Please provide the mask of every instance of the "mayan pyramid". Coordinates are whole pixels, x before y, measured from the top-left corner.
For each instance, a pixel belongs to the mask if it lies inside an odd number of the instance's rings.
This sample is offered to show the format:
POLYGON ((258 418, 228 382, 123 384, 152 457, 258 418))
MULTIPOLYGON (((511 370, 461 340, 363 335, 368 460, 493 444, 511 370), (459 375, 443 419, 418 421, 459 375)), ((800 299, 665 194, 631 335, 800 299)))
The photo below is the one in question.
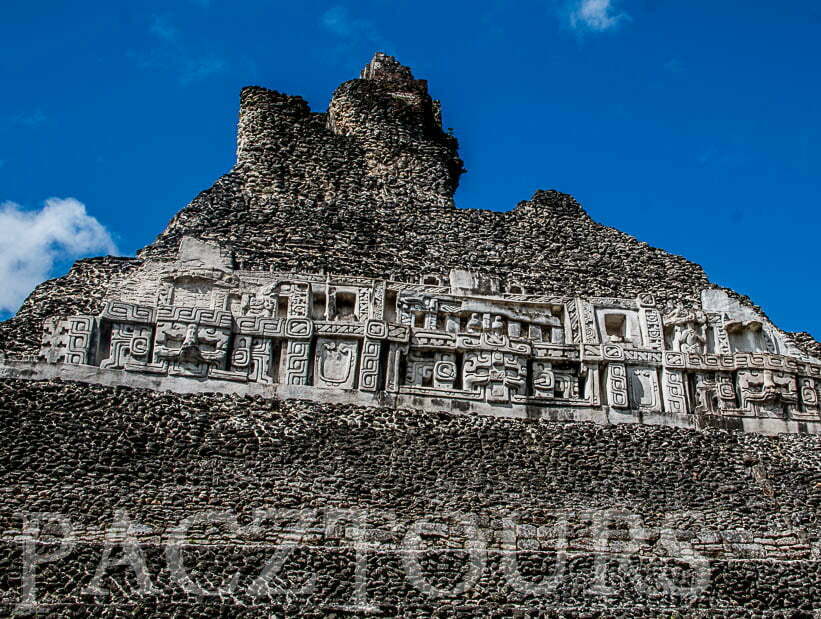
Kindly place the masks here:
POLYGON ((456 615, 565 614, 569 616, 749 615, 808 616, 821 611, 821 345, 808 334, 783 332, 752 300, 710 282, 700 266, 593 221, 570 195, 545 190, 503 212, 455 207, 454 193, 465 170, 455 137, 442 130, 440 106, 421 79, 392 57, 377 53, 360 75, 336 88, 325 112, 313 112, 302 98, 255 86, 240 92, 236 165, 175 215, 164 231, 136 256, 80 259, 65 276, 38 285, 13 319, 0 324, 0 403, 2 443, 2 605, 9 613, 186 615, 456 615))

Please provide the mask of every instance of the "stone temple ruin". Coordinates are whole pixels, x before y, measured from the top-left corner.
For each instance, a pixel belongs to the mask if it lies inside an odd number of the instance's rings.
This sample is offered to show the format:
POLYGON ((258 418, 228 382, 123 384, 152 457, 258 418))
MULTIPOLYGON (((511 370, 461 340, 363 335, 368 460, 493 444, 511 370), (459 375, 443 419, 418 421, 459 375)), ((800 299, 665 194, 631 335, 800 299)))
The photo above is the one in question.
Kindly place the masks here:
MULTIPOLYGON (((710 282, 700 266, 595 223, 569 195, 541 190, 508 212, 457 209, 452 198, 464 169, 455 137, 442 131, 440 106, 422 81, 391 57, 378 53, 357 78, 338 87, 325 113, 313 112, 301 98, 253 86, 241 91, 236 165, 177 214, 158 238, 135 257, 81 259, 66 276, 39 285, 13 319, 0 324, 0 452, 5 492, 0 493, 0 563, 17 566, 43 518, 72 523, 78 548, 45 560, 36 596, 42 610, 71 613, 139 609, 169 614, 304 613, 402 614, 555 612, 628 615, 777 612, 802 616, 821 611, 821 445, 821 345, 807 334, 782 332, 750 299, 710 282), (457 587, 476 541, 465 541, 454 524, 433 524, 411 539, 440 546, 424 552, 439 590, 399 576, 408 565, 406 522, 433 521, 440 512, 469 513, 488 564, 470 587, 457 587), (156 586, 150 596, 109 576, 104 563, 122 536, 146 550, 141 560, 156 586), (201 590, 162 567, 172 555, 161 546, 176 530, 216 511, 220 525, 191 533, 184 549, 196 559, 201 590), (262 525, 278 507, 344 510, 300 531, 285 523, 262 525), (259 589, 272 552, 289 549, 277 585, 259 589), (603 542, 597 523, 614 519, 628 523, 603 542), (552 587, 526 585, 548 572, 564 576, 552 587), (668 539, 674 528, 690 546, 682 555, 668 539), (690 588, 669 583, 695 566, 690 588), (100 529, 118 513, 112 534, 100 529)), ((18 593, 34 572, 0 574, 0 605, 31 611, 35 593, 18 593)))
MULTIPOLYGON (((721 426, 769 433, 821 431, 821 363, 736 294, 699 282, 679 281, 674 257, 662 256, 668 282, 636 281, 601 291, 601 252, 613 249, 594 244, 593 264, 548 264, 540 250, 514 260, 514 268, 494 268, 500 253, 513 253, 502 237, 484 257, 471 255, 486 239, 467 238, 453 226, 465 212, 454 211, 451 196, 462 170, 453 138, 441 132, 439 105, 427 95, 427 86, 391 58, 377 55, 358 79, 339 87, 327 115, 317 119, 300 101, 256 88, 244 90, 238 137, 238 195, 225 197, 229 177, 178 215, 160 239, 127 268, 110 278, 94 312, 46 317, 38 359, 6 362, 8 376, 52 377, 171 390, 252 393, 272 397, 561 420, 592 420, 604 423, 638 422, 687 427, 721 426), (429 248, 415 256, 397 255, 398 273, 374 273, 373 264, 358 264, 360 248, 340 246, 340 239, 373 247, 380 237, 396 237, 403 220, 402 206, 388 200, 401 197, 414 214, 403 229, 429 231, 434 248, 455 240, 448 260, 438 261, 429 248), (357 193, 369 188, 380 196, 365 206, 373 238, 362 238, 362 212, 355 218, 329 202, 352 179, 357 193), (365 168, 356 179, 338 178, 347 158, 363 158, 365 168), (388 101, 387 109, 376 111, 364 105, 375 87, 388 101), (305 215, 323 218, 322 226, 293 231, 305 215), (575 277, 570 287, 548 280, 556 269, 575 277), (312 184, 322 203, 301 196, 305 184, 312 184), (269 244, 262 221, 275 220, 269 244), (300 153, 309 164, 322 156, 326 165, 305 168, 300 153), (669 294, 682 284, 690 286, 686 295, 669 294), (336 141, 342 152, 327 154, 336 141)), ((519 221, 485 211, 482 217, 498 219, 491 228, 522 228, 519 221)), ((555 236, 555 226, 529 229, 530 240, 555 236)), ((591 225, 579 210, 579 224, 591 225)), ((540 217, 523 209, 522 217, 540 217)))
POLYGON ((629 298, 578 297, 528 294, 524 286, 461 269, 450 270, 449 277, 421 274, 419 283, 340 275, 236 270, 229 250, 185 236, 175 261, 146 260, 139 268, 115 279, 100 314, 47 318, 38 363, 12 364, 22 374, 186 392, 201 391, 251 393, 275 397, 548 419, 648 423, 697 427, 711 424, 763 432, 820 432, 821 362, 804 354, 768 321, 717 290, 704 290, 700 307, 660 309, 652 292, 629 298))

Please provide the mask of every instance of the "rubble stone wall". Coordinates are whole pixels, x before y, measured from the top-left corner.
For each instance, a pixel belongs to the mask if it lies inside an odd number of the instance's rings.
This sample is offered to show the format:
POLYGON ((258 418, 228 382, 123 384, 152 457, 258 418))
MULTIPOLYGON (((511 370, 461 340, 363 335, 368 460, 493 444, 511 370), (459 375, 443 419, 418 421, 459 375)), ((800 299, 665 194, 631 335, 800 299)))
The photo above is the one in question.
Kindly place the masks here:
MULTIPOLYGON (((411 614, 534 611, 599 612, 606 616, 710 612, 712 616, 740 616, 754 612, 809 616, 821 599, 821 444, 818 437, 791 435, 775 437, 657 427, 609 427, 462 416, 226 396, 184 395, 65 383, 0 380, 0 440, 3 444, 0 522, 1 599, 7 610, 20 603, 24 545, 22 513, 48 512, 62 514, 73 525, 75 544, 65 557, 36 566, 36 602, 59 614, 94 611, 253 614, 263 612, 411 614), (124 552, 110 532, 117 519, 130 522, 130 541, 139 546, 154 592, 141 597, 131 564, 115 565, 124 552), (168 543, 186 517, 192 523, 182 544, 183 567, 199 588, 222 594, 205 596, 186 591, 169 566, 168 543), (281 588, 250 588, 272 558, 286 546, 290 550, 275 575, 281 588), (112 544, 111 565, 96 583, 107 595, 88 592, 107 545, 112 544), (409 542, 415 542, 421 572, 416 585, 407 577, 409 542), (554 587, 528 591, 526 584, 553 576, 554 587), (665 540, 664 530, 674 530, 675 545, 665 540), (698 575, 692 594, 683 592, 698 575), (260 520, 256 510, 273 510, 260 520)), ((43 523, 37 539, 59 541, 59 531, 43 523)))

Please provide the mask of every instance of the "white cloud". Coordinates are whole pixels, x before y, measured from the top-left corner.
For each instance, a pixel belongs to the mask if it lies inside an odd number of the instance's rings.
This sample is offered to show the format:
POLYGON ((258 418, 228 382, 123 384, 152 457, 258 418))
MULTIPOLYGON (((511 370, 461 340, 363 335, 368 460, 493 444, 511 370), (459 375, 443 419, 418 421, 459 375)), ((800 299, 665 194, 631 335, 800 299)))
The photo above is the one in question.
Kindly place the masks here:
POLYGON ((592 31, 601 32, 615 28, 629 17, 624 13, 616 13, 611 0, 575 0, 569 12, 569 20, 571 28, 582 31, 592 31))
POLYGON ((73 198, 51 198, 46 200, 42 209, 34 211, 23 210, 20 205, 12 202, 0 203, 0 311, 14 312, 35 286, 49 277, 56 261, 62 259, 76 259, 98 251, 117 255, 117 249, 108 231, 98 220, 87 214, 85 205, 73 198))

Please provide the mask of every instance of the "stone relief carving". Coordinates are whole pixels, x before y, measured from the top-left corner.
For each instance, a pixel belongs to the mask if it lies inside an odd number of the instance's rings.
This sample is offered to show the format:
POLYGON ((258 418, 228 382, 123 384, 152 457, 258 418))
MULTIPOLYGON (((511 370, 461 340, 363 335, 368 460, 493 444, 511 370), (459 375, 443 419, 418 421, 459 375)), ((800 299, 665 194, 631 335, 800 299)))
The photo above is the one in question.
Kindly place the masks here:
POLYGON ((382 357, 383 343, 379 341, 368 339, 364 339, 359 382, 359 389, 364 391, 373 392, 379 390, 379 381, 381 374, 380 362, 382 357))
POLYGON ((290 295, 288 309, 288 318, 306 318, 309 314, 309 301, 310 285, 302 283, 295 283, 286 286, 284 291, 289 291, 290 295))
POLYGON ((688 411, 688 404, 687 391, 684 372, 675 369, 663 368, 662 372, 664 408, 670 412, 677 414, 686 414, 688 411))
POLYGON ((290 273, 258 273, 182 268, 155 269, 156 281, 146 277, 125 287, 128 299, 108 298, 99 316, 77 316, 46 321, 40 361, 47 364, 96 365, 103 371, 175 376, 182 380, 208 380, 393 394, 397 397, 450 399, 495 406, 576 407, 641 414, 741 416, 821 422, 821 364, 778 354, 766 342, 772 327, 697 308, 671 307, 660 313, 651 294, 632 299, 532 297, 517 289, 515 294, 476 293, 469 287, 483 280, 461 274, 450 288, 356 277, 290 273), (156 298, 153 306, 131 302, 133 298, 156 298))
POLYGON ((705 327, 707 320, 703 312, 689 309, 679 306, 664 317, 664 323, 670 332, 671 349, 683 353, 692 353, 703 354, 707 352, 706 344, 705 327))
POLYGON ((454 360, 455 355, 444 353, 434 366, 434 370, 433 374, 434 380, 434 387, 441 389, 453 389, 457 378, 457 365, 454 360))
POLYGON ((697 413, 714 413, 719 410, 718 387, 717 382, 714 375, 700 372, 694 374, 694 390, 695 406, 694 411, 697 413))
POLYGON ((712 335, 712 339, 707 339, 707 352, 728 355, 732 353, 728 335, 724 327, 724 317, 722 314, 706 313, 708 329, 712 335))
POLYGON ((641 411, 658 412, 662 410, 657 369, 651 367, 629 366, 630 400, 632 407, 641 411))
POLYGON ((610 363, 607 367, 607 393, 609 404, 615 408, 628 408, 629 406, 627 373, 625 365, 621 363, 610 363))
POLYGON ((386 282, 383 281, 373 282, 373 288, 370 318, 376 320, 384 320, 385 316, 385 306, 386 286, 386 282))
POLYGON ((269 339, 258 338, 254 337, 252 341, 251 348, 251 363, 248 375, 249 380, 266 384, 272 384, 277 381, 275 371, 276 369, 275 360, 273 356, 278 349, 275 349, 273 341, 269 339))
POLYGON ((111 328, 110 351, 110 356, 101 362, 100 367, 107 369, 123 369, 129 365, 136 366, 143 366, 150 361, 149 354, 153 337, 153 326, 127 323, 113 323, 111 328))
POLYGON ((498 351, 488 351, 472 351, 465 354, 463 382, 467 390, 484 394, 485 399, 490 402, 509 402, 512 396, 522 391, 526 381, 525 366, 524 360, 515 354, 498 351))
POLYGON ((579 378, 576 372, 571 369, 556 369, 554 372, 556 394, 559 399, 568 400, 576 400, 580 397, 579 390, 579 378))
POLYGON ((154 363, 168 368, 168 373, 202 377, 207 376, 209 368, 222 369, 226 361, 230 334, 227 330, 195 323, 169 322, 157 322, 154 346, 154 363))
POLYGON ((732 373, 727 372, 716 372, 715 379, 717 387, 718 409, 725 412, 736 408, 737 404, 737 397, 734 386, 732 373))
POLYGON ((552 364, 548 362, 535 362, 532 367, 532 387, 534 396, 540 399, 554 399, 556 394, 556 379, 553 370, 552 364))
POLYGON ((800 411, 794 410, 792 413, 794 417, 802 419, 815 419, 819 417, 819 401, 821 401, 821 381, 808 377, 799 377, 799 384, 800 398, 803 406, 800 411))
POLYGON ((256 291, 242 294, 241 310, 242 316, 255 317, 261 317, 274 318, 277 314, 278 297, 277 284, 273 283, 261 287, 256 291))
POLYGON ((317 341, 317 352, 315 358, 315 381, 317 386, 347 389, 353 389, 356 377, 355 370, 358 348, 358 341, 337 340, 320 337, 317 341))
POLYGON ((49 363, 86 364, 90 361, 90 349, 95 329, 95 322, 93 318, 82 316, 73 316, 63 320, 56 318, 50 318, 45 321, 41 347, 40 359, 49 363))
POLYGON ((309 372, 309 358, 310 346, 308 341, 289 340, 287 346, 287 351, 285 377, 285 383, 289 385, 307 385, 309 372))
POLYGON ((157 296, 157 304, 171 306, 174 302, 174 284, 172 281, 164 280, 159 285, 157 296))
POLYGON ((751 411, 758 417, 771 416, 778 417, 785 416, 798 402, 796 377, 782 372, 766 369, 761 371, 747 370, 738 373, 738 386, 741 397, 741 407, 751 411))
POLYGON ((597 343, 601 342, 598 329, 596 327, 594 315, 594 310, 592 305, 589 301, 582 299, 577 299, 577 304, 579 308, 581 331, 582 329, 582 341, 586 343, 597 343))

